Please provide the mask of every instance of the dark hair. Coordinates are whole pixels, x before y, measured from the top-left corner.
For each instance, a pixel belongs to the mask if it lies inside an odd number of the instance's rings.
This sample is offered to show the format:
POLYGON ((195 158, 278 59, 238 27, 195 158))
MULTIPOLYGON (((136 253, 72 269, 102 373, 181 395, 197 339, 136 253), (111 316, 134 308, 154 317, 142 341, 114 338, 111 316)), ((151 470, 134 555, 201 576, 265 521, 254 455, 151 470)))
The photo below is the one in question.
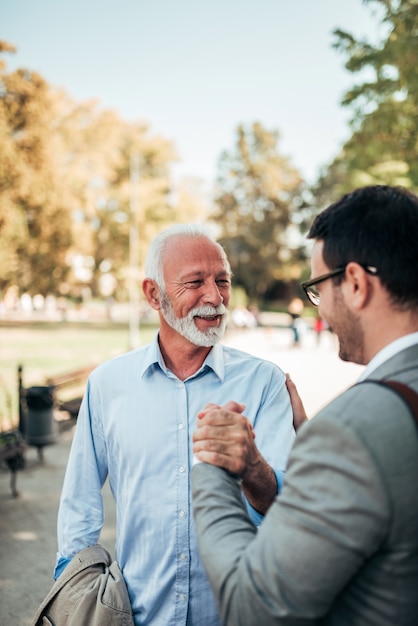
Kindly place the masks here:
POLYGON ((405 188, 381 185, 363 187, 345 195, 339 200, 317 215, 307 235, 309 239, 323 240, 323 260, 330 269, 344 266, 352 260, 364 266, 373 266, 377 268, 378 276, 390 295, 393 303, 410 307, 418 306, 418 197, 405 188))

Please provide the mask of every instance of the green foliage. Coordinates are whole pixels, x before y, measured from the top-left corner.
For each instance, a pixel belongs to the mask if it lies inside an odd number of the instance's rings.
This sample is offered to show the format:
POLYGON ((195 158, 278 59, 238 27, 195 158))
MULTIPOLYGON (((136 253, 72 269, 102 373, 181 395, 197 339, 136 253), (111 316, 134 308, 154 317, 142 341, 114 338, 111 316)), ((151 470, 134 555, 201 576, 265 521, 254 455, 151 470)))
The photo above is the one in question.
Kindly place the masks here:
POLYGON ((355 187, 370 184, 398 184, 413 188, 418 188, 418 74, 416 69, 418 65, 418 3, 414 0, 368 0, 367 4, 374 4, 378 11, 380 27, 383 34, 378 45, 356 39, 353 35, 342 30, 335 30, 335 48, 346 57, 345 68, 366 78, 354 85, 344 96, 342 104, 352 109, 353 113, 351 124, 353 134, 343 147, 341 153, 322 175, 314 193, 330 201, 355 187))
POLYGON ((292 215, 297 212, 301 202, 302 182, 300 175, 287 158, 280 155, 277 146, 279 136, 277 131, 269 131, 256 121, 250 126, 240 125, 237 129, 236 144, 234 150, 224 152, 220 158, 216 198, 217 209, 212 218, 221 226, 221 241, 228 255, 234 276, 234 283, 243 287, 250 298, 261 299, 274 282, 290 272, 295 260, 297 244, 292 248, 291 243, 292 215))

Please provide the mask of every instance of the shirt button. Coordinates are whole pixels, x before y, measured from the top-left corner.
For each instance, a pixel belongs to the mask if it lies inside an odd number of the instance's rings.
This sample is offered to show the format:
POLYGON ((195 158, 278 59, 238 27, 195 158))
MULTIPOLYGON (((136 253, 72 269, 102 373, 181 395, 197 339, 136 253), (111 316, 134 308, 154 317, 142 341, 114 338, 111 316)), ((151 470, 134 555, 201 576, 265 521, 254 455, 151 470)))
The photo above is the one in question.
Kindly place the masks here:
POLYGON ((184 473, 185 469, 183 466, 180 466, 179 471, 180 473, 184 473))
POLYGON ((185 600, 185 595, 183 594, 179 594, 179 598, 182 602, 183 601, 185 600))
POLYGON ((178 427, 180 430, 184 429, 184 424, 180 423, 178 427))
POLYGON ((184 516, 185 518, 185 512, 184 510, 180 510, 179 515, 179 516, 183 518, 184 516))
POLYGON ((180 555, 180 559, 183 560, 187 559, 186 558, 186 555, 183 551, 180 555))

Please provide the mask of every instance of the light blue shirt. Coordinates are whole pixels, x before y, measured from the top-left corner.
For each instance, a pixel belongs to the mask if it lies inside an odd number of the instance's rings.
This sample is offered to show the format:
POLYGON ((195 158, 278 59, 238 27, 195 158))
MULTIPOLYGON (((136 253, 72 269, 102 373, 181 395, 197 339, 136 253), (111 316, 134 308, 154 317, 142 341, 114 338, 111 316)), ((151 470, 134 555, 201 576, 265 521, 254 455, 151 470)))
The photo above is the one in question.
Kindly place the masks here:
MULTIPOLYGON (((65 477, 58 516, 58 572, 64 563, 82 549, 97 543, 103 522, 101 489, 107 477, 116 503, 117 525, 115 555, 127 583, 136 625, 171 626, 214 626, 220 624, 214 600, 199 558, 192 516, 189 473, 192 466, 192 437, 196 424, 196 414, 209 402, 223 404, 230 400, 246 403, 245 413, 255 428, 257 445, 265 458, 275 470, 283 471, 294 439, 291 407, 283 373, 276 365, 219 343, 211 350, 202 367, 185 381, 181 381, 165 366, 156 338, 151 344, 108 361, 97 368, 90 376, 78 419, 65 477)), ((254 522, 259 524, 261 516, 249 507, 254 522)))

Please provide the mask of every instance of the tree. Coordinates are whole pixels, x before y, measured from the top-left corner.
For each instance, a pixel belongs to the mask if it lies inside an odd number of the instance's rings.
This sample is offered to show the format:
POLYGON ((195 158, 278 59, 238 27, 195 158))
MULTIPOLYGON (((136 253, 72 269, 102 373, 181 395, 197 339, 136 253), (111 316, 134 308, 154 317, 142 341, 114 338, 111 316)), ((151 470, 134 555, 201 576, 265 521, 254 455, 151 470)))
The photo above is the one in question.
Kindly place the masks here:
POLYGON ((368 78, 356 84, 343 96, 342 104, 353 109, 351 124, 353 134, 328 170, 324 172, 317 187, 323 191, 328 186, 332 197, 358 186, 381 183, 402 185, 414 188, 418 187, 418 74, 416 70, 418 62, 418 5, 416 0, 364 0, 368 4, 378 5, 382 34, 381 41, 376 44, 363 40, 358 40, 351 34, 340 29, 335 30, 335 48, 346 57, 345 67, 348 71, 368 78), (335 185, 328 184, 335 178, 335 185))
POLYGON ((67 192, 71 199, 73 239, 68 259, 73 267, 67 287, 72 295, 78 295, 88 286, 94 295, 100 295, 101 275, 111 269, 119 294, 124 295, 129 261, 129 233, 132 226, 141 234, 141 254, 149 238, 149 230, 176 218, 176 214, 169 202, 169 185, 170 164, 177 157, 170 141, 151 134, 149 126, 139 122, 126 122, 113 111, 101 109, 96 101, 78 103, 72 100, 63 92, 57 95, 56 119, 55 126, 61 145, 59 152, 62 161, 61 166, 68 173, 67 192), (132 160, 137 157, 140 180, 136 190, 136 215, 132 214, 132 189, 131 180, 132 160))
POLYGON ((178 220, 178 214, 170 199, 171 188, 170 165, 177 157, 171 141, 158 136, 151 136, 149 126, 141 122, 131 123, 124 123, 119 128, 117 149, 118 157, 108 182, 107 191, 107 198, 102 193, 102 204, 99 208, 98 217, 101 225, 97 232, 97 247, 96 258, 100 261, 100 255, 113 260, 121 278, 126 277, 126 269, 129 263, 129 231, 134 228, 140 238, 137 261, 142 266, 149 241, 162 228, 178 220), (135 170, 139 179, 135 182, 135 170))
POLYGON ((249 126, 238 125, 235 148, 231 151, 226 151, 220 156, 216 196, 216 209, 212 218, 221 228, 221 241, 228 255, 234 275, 234 283, 243 287, 250 298, 262 298, 275 281, 289 277, 300 249, 298 241, 293 248, 291 244, 292 224, 292 215, 297 212, 301 205, 302 180, 298 172, 291 164, 288 158, 278 153, 279 132, 266 130, 258 121, 249 126))
MULTIPOLYGON (((13 284, 19 284, 24 291, 34 293, 34 288, 44 293, 55 288, 59 278, 53 269, 63 265, 66 251, 70 240, 69 215, 60 190, 60 175, 54 162, 53 139, 50 126, 52 107, 48 86, 39 74, 20 69, 10 74, 5 73, 5 63, 0 64, 0 160, 2 164, 0 172, 0 225, 2 274, 0 280, 0 290, 4 289, 13 284)), ((0 45, 0 52, 13 52, 13 47, 3 41, 0 45)))
MULTIPOLYGON (((12 286, 31 293, 60 293, 78 297, 89 288, 93 295, 100 295, 102 274, 111 270, 119 292, 123 294, 128 277, 130 231, 139 230, 141 236, 140 261, 150 238, 161 228, 181 219, 180 210, 171 200, 170 164, 177 158, 171 141, 152 134, 147 124, 122 120, 115 112, 101 109, 96 101, 76 102, 63 91, 54 90, 38 73, 20 69, 9 74, 3 61, 0 65, 0 238, 0 261, 2 265, 0 292, 12 286), (136 191, 135 215, 132 210, 131 164, 134 157, 138 157, 140 182, 136 191)), ((0 42, 0 52, 13 52, 15 48, 4 42, 0 42)))

